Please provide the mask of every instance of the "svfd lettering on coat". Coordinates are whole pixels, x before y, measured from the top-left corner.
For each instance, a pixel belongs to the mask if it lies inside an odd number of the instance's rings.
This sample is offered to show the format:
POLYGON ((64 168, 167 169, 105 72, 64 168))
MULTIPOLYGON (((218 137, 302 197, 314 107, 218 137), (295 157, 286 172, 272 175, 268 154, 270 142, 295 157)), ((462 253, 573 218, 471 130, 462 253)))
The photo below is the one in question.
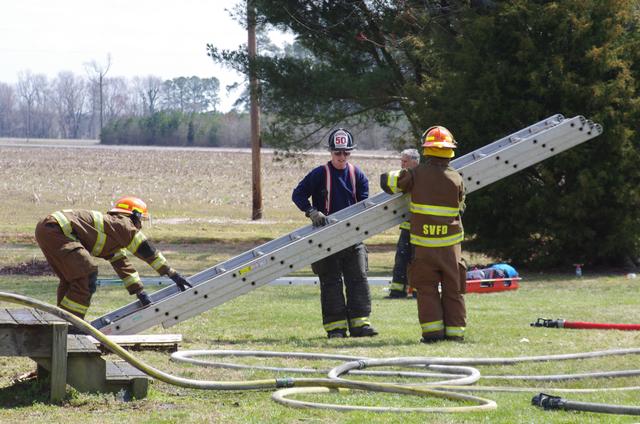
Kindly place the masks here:
POLYGON ((424 226, 423 224, 423 232, 424 234, 429 236, 442 235, 446 235, 448 231, 448 226, 446 225, 425 224, 424 226))

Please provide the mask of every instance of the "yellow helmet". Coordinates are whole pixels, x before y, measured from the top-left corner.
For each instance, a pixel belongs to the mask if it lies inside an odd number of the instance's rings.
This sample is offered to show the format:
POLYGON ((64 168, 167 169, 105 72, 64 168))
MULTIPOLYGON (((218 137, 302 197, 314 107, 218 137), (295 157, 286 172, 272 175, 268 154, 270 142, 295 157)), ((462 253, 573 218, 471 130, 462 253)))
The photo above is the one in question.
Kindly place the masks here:
POLYGON ((451 133, 447 128, 440 126, 432 126, 423 133, 422 140, 423 142, 422 147, 429 148, 448 148, 453 149, 457 147, 456 141, 451 133))
POLYGON ((147 206, 145 202, 139 198, 131 196, 126 196, 117 200, 111 210, 109 210, 109 213, 122 213, 130 215, 136 212, 140 214, 143 218, 148 218, 148 211, 147 206))

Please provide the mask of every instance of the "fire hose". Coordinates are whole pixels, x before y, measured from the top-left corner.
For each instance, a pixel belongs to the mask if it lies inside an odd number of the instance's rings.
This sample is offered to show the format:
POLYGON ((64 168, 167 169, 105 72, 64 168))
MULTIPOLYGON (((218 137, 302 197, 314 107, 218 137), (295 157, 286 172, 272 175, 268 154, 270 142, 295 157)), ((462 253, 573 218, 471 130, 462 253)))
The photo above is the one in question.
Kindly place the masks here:
MULTIPOLYGON (((455 401, 476 403, 473 405, 453 407, 414 408, 370 407, 348 406, 352 410, 365 410, 378 412, 423 412, 427 413, 436 412, 444 413, 459 412, 473 412, 494 410, 497 406, 495 401, 482 398, 476 396, 439 390, 423 387, 412 387, 386 383, 338 381, 326 378, 285 378, 242 381, 212 381, 188 379, 166 373, 136 358, 120 346, 112 341, 104 334, 85 321, 55 306, 24 296, 0 291, 0 300, 18 304, 50 313, 70 323, 82 331, 93 336, 115 354, 149 376, 165 383, 187 388, 210 390, 259 390, 293 388, 305 388, 317 391, 353 389, 357 390, 404 394, 425 397, 433 397, 455 401)), ((347 405, 335 405, 336 409, 346 409, 347 405)), ((273 399, 278 401, 278 397, 284 394, 276 392, 273 399)))
MULTIPOLYGON (((245 356, 284 356, 309 355, 313 358, 351 360, 330 370, 327 378, 283 378, 243 381, 212 381, 188 379, 166 373, 138 359, 85 321, 55 306, 24 296, 4 292, 0 292, 0 301, 6 301, 45 311, 67 321, 85 333, 90 334, 117 355, 151 377, 169 384, 187 388, 210 390, 259 390, 276 389, 272 396, 275 401, 292 407, 316 408, 342 410, 361 410, 379 412, 436 412, 443 413, 488 411, 496 409, 497 405, 495 401, 459 392, 487 391, 498 392, 538 392, 540 388, 469 386, 479 380, 481 374, 470 365, 506 365, 527 362, 579 359, 631 354, 640 354, 640 348, 618 349, 582 353, 504 358, 454 358, 420 357, 382 359, 356 358, 332 355, 279 352, 243 351, 245 356), (344 391, 355 390, 404 394, 474 403, 474 405, 451 407, 377 407, 346 405, 324 404, 287 399, 290 395, 304 393, 324 393, 332 390, 344 391), (430 387, 391 383, 379 383, 347 380, 342 376, 350 372, 376 366, 415 366, 428 367, 441 373, 422 373, 384 372, 376 375, 390 375, 421 377, 443 377, 449 380, 430 383, 430 387)), ((599 412, 634 414, 640 408, 601 404, 578 403, 564 400, 561 402, 545 402, 545 404, 559 404, 565 409, 575 406, 585 408, 591 405, 599 412)), ((638 386, 590 389, 546 389, 560 392, 589 393, 607 391, 640 390, 638 386)), ((207 356, 216 351, 183 351, 173 355, 184 362, 195 361, 190 356, 207 356)), ((568 378, 591 378, 592 374, 572 375, 568 378)), ((640 370, 628 370, 623 375, 638 375, 640 370)), ((533 399, 542 398, 542 393, 533 399)), ((490 377, 483 378, 500 378, 505 376, 490 377)), ((229 353, 234 351, 217 351, 229 353)))
POLYGON ((627 331, 636 331, 640 330, 640 324, 628 324, 606 323, 600 323, 577 321, 569 321, 562 319, 552 319, 538 318, 536 322, 529 324, 534 327, 559 328, 582 329, 596 329, 600 330, 607 329, 627 331))

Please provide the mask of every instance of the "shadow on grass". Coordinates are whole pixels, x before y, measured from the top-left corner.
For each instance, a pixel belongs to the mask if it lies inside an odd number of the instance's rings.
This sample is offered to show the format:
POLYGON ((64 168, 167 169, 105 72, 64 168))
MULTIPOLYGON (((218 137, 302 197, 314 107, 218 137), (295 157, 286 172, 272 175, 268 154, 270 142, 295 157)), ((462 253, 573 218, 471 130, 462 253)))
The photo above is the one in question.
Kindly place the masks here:
POLYGON ((36 379, 38 378, 31 378, 26 380, 17 382, 10 386, 6 387, 0 389, 0 408, 10 408, 31 406, 38 403, 49 403, 50 399, 50 382, 48 378, 36 379))
POLYGON ((266 348, 257 350, 269 350, 274 346, 280 346, 287 345, 295 347, 316 348, 330 348, 365 347, 374 348, 406 346, 414 346, 419 345, 419 336, 414 339, 385 338, 373 337, 361 337, 357 338, 349 337, 342 339, 334 339, 330 340, 325 336, 301 338, 296 337, 280 338, 265 338, 217 339, 193 340, 185 339, 184 342, 204 344, 210 347, 218 345, 232 346, 239 345, 251 345, 252 348, 259 346, 266 348))

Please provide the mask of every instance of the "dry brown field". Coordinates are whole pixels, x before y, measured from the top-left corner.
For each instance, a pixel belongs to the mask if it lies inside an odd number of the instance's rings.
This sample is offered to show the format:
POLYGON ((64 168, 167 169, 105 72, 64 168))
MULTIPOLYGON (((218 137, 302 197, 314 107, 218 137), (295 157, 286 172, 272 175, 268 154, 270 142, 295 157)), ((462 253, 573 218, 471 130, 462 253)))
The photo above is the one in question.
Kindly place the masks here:
MULTIPOLYGON (((67 208, 82 208, 106 211, 117 198, 123 195, 137 195, 148 203, 153 219, 146 225, 145 233, 170 253, 184 250, 216 252, 193 261, 183 258, 185 268, 193 272, 201 270, 203 262, 224 260, 249 248, 281 236, 309 222, 291 201, 291 192, 298 182, 308 171, 330 159, 326 151, 284 158, 269 152, 262 155, 262 178, 263 220, 251 221, 252 206, 251 157, 249 151, 231 151, 220 149, 136 148, 90 145, 57 146, 0 144, 0 266, 40 257, 33 236, 35 225, 39 219, 56 210, 67 208)), ((351 160, 369 176, 371 196, 380 192, 378 180, 380 174, 399 165, 399 160, 393 156, 355 152, 351 160)), ((389 253, 393 250, 398 231, 393 229, 369 239, 372 249, 389 253)))
MULTIPOLYGON (((133 194, 146 200, 152 213, 157 220, 180 222, 187 219, 233 222, 250 219, 252 203, 251 158, 249 153, 217 151, 213 149, 180 150, 151 148, 141 149, 50 147, 21 147, 1 146, 0 151, 0 195, 3 200, 0 210, 0 230, 4 235, 17 226, 28 225, 42 215, 62 207, 107 209, 118 196, 133 194)), ((305 155, 275 161, 273 153, 262 156, 262 185, 264 216, 265 221, 282 220, 302 221, 301 214, 291 201, 291 192, 299 180, 312 168, 323 163, 329 156, 305 155)), ((380 192, 377 182, 379 174, 398 165, 398 161, 373 157, 359 158, 356 152, 352 160, 369 176, 371 195, 380 192)))

